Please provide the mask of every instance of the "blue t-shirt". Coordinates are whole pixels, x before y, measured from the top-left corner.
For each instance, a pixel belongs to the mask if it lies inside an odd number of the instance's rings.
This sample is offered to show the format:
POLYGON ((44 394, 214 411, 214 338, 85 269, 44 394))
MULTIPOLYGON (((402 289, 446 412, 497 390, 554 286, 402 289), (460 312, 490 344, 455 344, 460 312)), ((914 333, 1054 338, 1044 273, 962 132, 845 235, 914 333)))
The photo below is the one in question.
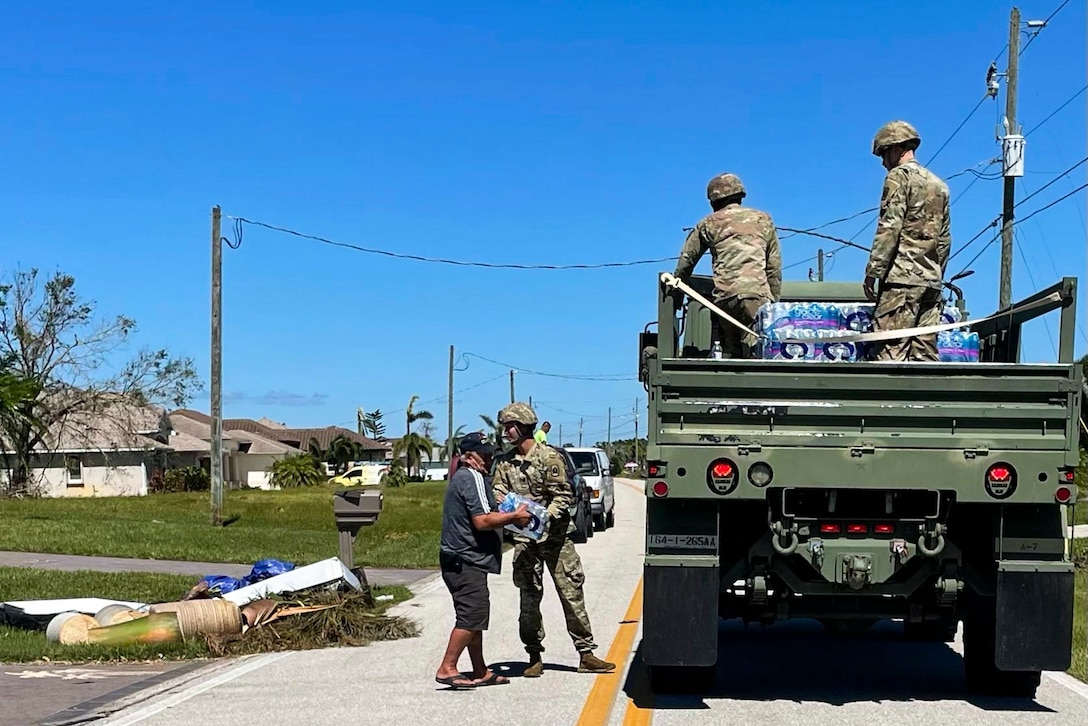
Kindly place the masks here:
POLYGON ((501 573, 501 538, 496 530, 477 531, 472 523, 472 516, 491 513, 495 508, 491 486, 480 473, 466 465, 458 468, 449 482, 444 499, 440 548, 441 554, 457 556, 464 562, 494 574, 501 573))

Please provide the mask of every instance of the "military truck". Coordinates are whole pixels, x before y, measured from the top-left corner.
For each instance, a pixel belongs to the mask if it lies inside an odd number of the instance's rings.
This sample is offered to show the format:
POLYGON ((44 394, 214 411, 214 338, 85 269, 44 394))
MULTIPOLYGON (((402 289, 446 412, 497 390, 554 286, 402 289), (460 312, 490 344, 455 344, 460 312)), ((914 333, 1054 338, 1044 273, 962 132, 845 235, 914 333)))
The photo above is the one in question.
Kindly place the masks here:
MULTIPOLYGON (((1066 543, 1068 506, 1074 501, 1082 375, 1074 359, 1076 278, 1068 278, 972 327, 980 336, 978 363, 810 362, 711 358, 711 312, 691 296, 682 308, 659 279, 657 319, 639 335, 639 377, 648 393, 647 502, 642 655, 654 690, 662 693, 710 688, 719 658, 728 661, 728 640, 719 656, 719 619, 769 624, 788 619, 815 619, 832 631, 856 632, 883 620, 901 620, 906 639, 951 642, 962 621, 966 683, 972 692, 1033 697, 1043 670, 1067 670, 1071 661, 1074 574, 1066 543), (1061 310, 1058 361, 1052 364, 1020 364, 1022 325, 1053 310, 1061 310)), ((865 303, 861 283, 784 282, 782 302, 865 303)), ((695 276, 689 285, 710 300, 712 278, 695 276)), ((958 308, 968 316, 962 293, 952 284, 958 308)))

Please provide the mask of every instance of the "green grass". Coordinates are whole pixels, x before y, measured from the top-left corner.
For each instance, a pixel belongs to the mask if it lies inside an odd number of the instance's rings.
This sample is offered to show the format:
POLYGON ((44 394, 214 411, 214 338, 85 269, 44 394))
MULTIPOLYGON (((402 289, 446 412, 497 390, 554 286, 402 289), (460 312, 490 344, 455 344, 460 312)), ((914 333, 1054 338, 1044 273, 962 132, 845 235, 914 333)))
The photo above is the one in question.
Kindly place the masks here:
MULTIPOLYGON (((70 499, 0 500, 0 550, 249 564, 263 558, 285 559, 300 565, 337 556, 337 536, 332 511, 332 487, 325 486, 281 491, 233 490, 224 493, 224 517, 237 519, 227 527, 210 526, 208 493, 155 494, 142 497, 115 497, 70 499)), ((355 549, 356 563, 369 567, 436 568, 445 482, 421 482, 384 490, 383 510, 376 524, 360 530, 355 549)))
POLYGON ((1074 637, 1072 663, 1068 673, 1088 683, 1088 541, 1079 540, 1074 543, 1073 555, 1077 566, 1075 578, 1074 637))
MULTIPOLYGON (((150 573, 129 573, 63 572, 23 568, 0 568, 0 592, 6 601, 79 597, 96 597, 149 603, 179 600, 194 584, 193 577, 150 573)), ((202 658, 212 657, 204 640, 191 640, 177 643, 115 647, 87 645, 64 645, 47 641, 44 631, 31 631, 0 625, 0 663, 48 661, 55 663, 90 663, 202 658)), ((373 612, 381 613, 393 605, 411 598, 411 592, 403 586, 372 587, 374 595, 393 594, 393 601, 379 605, 373 612)))

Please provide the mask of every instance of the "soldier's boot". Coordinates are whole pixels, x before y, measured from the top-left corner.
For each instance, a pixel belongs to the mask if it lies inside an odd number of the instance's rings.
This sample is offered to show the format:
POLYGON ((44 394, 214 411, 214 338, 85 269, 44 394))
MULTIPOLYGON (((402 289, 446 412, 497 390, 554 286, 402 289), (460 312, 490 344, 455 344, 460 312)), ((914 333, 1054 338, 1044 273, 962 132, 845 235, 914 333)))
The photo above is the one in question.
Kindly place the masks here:
POLYGON ((531 652, 529 655, 529 664, 523 674, 524 677, 531 678, 541 677, 543 672, 543 665, 541 655, 539 652, 531 652))
POLYGON ((617 666, 613 663, 604 661, 598 658, 591 652, 586 652, 582 654, 578 670, 579 673, 606 673, 614 671, 617 666))

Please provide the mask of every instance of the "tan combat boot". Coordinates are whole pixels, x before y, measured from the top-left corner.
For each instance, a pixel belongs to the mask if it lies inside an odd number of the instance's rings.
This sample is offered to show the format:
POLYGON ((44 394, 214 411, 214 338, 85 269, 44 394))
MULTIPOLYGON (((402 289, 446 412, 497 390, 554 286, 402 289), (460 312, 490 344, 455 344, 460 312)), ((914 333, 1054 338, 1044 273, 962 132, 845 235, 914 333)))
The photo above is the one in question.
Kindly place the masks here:
POLYGON ((541 655, 539 652, 529 653, 529 664, 522 675, 527 678, 532 678, 541 677, 543 672, 543 665, 541 655))
POLYGON ((578 670, 579 673, 606 673, 614 671, 617 666, 613 663, 604 661, 598 658, 591 652, 586 652, 582 654, 578 670))

